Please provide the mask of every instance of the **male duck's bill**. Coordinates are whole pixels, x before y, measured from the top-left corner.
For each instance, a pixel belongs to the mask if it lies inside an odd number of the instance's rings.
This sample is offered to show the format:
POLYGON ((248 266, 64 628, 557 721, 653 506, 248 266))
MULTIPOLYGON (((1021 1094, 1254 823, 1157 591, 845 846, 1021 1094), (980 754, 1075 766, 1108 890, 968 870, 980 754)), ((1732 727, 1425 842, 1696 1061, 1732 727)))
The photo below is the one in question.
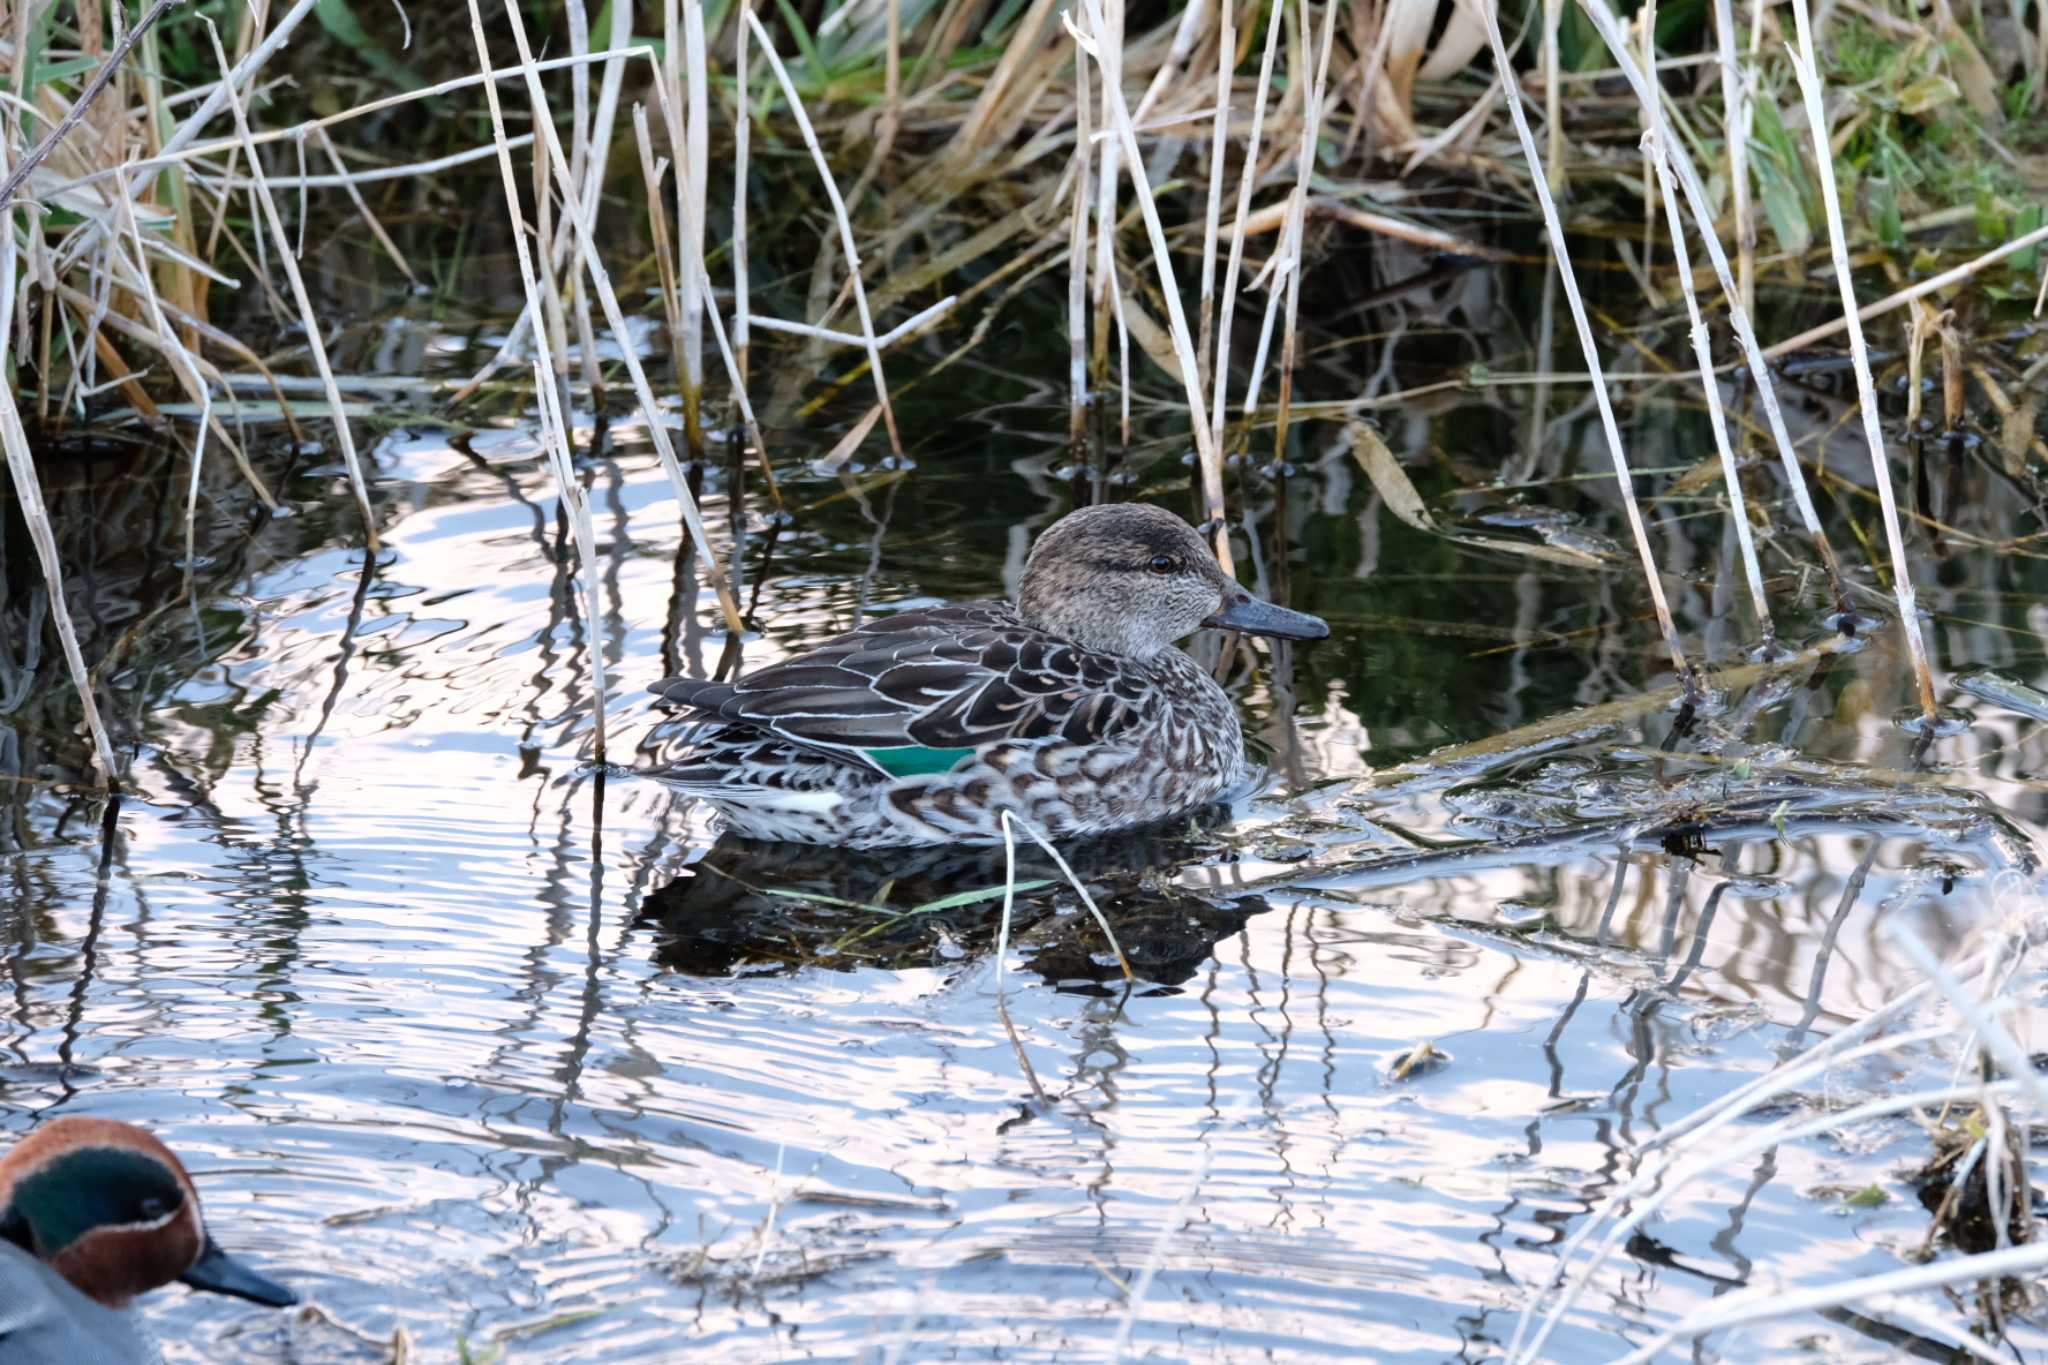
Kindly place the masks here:
POLYGON ((1202 622, 1203 626, 1235 630, 1248 634, 1294 640, 1315 640, 1325 638, 1330 634, 1328 623, 1315 616, 1285 608, 1247 595, 1240 595, 1237 599, 1202 622))
POLYGON ((200 1259, 178 1278, 180 1282, 194 1289, 241 1298, 265 1306, 282 1308, 296 1304, 299 1298, 294 1291, 266 1277, 231 1257, 223 1251, 208 1232, 200 1259))

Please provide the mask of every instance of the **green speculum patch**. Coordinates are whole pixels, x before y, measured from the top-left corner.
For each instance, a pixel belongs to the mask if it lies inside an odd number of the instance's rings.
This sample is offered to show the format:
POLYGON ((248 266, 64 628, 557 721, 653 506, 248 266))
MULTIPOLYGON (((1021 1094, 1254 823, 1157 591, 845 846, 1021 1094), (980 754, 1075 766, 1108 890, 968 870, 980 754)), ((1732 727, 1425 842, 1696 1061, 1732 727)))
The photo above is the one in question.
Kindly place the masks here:
POLYGON ((950 771, 975 752, 972 748, 936 748, 915 746, 863 750, 865 755, 893 777, 903 777, 938 774, 950 771))

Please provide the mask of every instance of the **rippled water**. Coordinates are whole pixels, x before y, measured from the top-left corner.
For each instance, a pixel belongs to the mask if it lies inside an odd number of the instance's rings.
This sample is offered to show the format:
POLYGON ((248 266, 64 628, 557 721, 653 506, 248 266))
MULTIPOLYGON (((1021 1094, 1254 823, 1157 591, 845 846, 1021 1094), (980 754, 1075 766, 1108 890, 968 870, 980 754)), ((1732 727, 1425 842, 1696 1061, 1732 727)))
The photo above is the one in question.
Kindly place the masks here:
MULTIPOLYGON (((1897 913, 1948 945, 1996 910, 1993 873, 2032 878, 2044 807, 2042 719, 1949 685, 1966 664, 2041 686, 2040 560, 1972 551, 2031 516, 1973 446, 1944 519, 1976 539, 1922 552, 1944 697, 1972 720, 1917 763, 1893 715, 1913 702, 1894 631, 1807 653, 1769 679, 1737 678, 1686 728, 1628 555, 1581 387, 1537 400, 1526 387, 1476 387, 1379 411, 1387 441, 1446 520, 1610 555, 1589 568, 1460 546, 1397 521, 1353 461, 1341 423, 1298 425, 1288 470, 1245 468, 1244 546, 1269 589, 1333 622, 1331 641, 1230 666, 1277 780, 1218 824, 1082 860, 1142 978, 1127 992, 1097 931, 1058 885, 1026 894, 999 1010, 992 903, 895 921, 778 889, 912 907, 1001 881, 1000 861, 803 859, 734 847, 655 785, 591 766, 590 650, 610 670, 612 762, 645 765, 664 741, 641 684, 715 666, 724 641, 647 442, 623 419, 586 464, 603 562, 601 623, 583 620, 570 543, 526 417, 452 426, 403 401, 373 445, 384 547, 368 575, 335 467, 312 455, 286 485, 296 515, 248 530, 228 480, 210 482, 213 556, 185 606, 169 558, 72 545, 110 575, 101 631, 138 630, 109 686, 134 773, 104 849, 56 673, 9 732, 7 1008, 0 1012, 0 1136, 73 1111, 142 1121, 188 1158, 220 1241, 317 1298, 323 1321, 168 1290, 146 1308, 173 1359, 372 1359, 401 1327, 432 1360, 504 1346, 517 1360, 1099 1359, 1112 1348, 1134 1280, 1156 1264, 1130 1348, 1163 1359, 1486 1359, 1646 1136, 1917 980, 1877 933, 1897 913)), ((794 428, 776 451, 794 523, 770 538, 758 493, 735 512, 728 470, 706 471, 704 511, 724 552, 743 528, 751 666, 899 604, 1000 592, 1029 539, 1096 482, 1068 454, 1045 342, 1008 330, 903 401, 916 467, 807 471, 794 428)), ((1550 1347, 1555 1359, 1600 1360, 1752 1274, 1892 1269, 1926 1231, 1896 1172, 1926 1151, 1903 1122, 1876 1140, 1791 1146, 1702 1182, 1600 1279, 1550 1347), (1876 1182, 1895 1195, 1869 1208, 1841 1197, 1876 1182)), ((1701 484, 1653 506, 1683 625, 1713 663, 1740 668, 1752 641, 1724 580, 1726 522, 1701 484)), ((1512 335, 1479 342, 1528 302, 1479 272, 1428 296, 1450 338, 1387 362, 1367 394, 1527 359, 1512 335)), ((176 540, 144 455, 78 462, 69 506, 120 495, 134 546, 176 540)), ((1712 456, 1690 400, 1648 384, 1630 416, 1640 464, 1675 473, 1712 456)), ((1839 1359, 1887 1358, 1896 1347, 1862 1318, 1802 1318, 1710 1345, 1739 1360, 1819 1341, 1839 1359)), ((1826 376, 1811 383, 1801 424, 1843 479, 1828 504, 1846 548, 1872 517, 1826 376)), ((1140 442, 1107 487, 1185 507, 1185 474, 1166 403, 1140 404, 1140 442)), ((1822 585, 1785 551, 1768 564, 1794 645, 1830 642, 1822 585)), ((1833 1097, 1898 1084, 1918 1063, 1896 1060, 1829 1076, 1833 1097)), ((467 339, 421 330, 428 377, 468 372, 467 339)), ((10 592, 31 594, 10 529, 10 592)))

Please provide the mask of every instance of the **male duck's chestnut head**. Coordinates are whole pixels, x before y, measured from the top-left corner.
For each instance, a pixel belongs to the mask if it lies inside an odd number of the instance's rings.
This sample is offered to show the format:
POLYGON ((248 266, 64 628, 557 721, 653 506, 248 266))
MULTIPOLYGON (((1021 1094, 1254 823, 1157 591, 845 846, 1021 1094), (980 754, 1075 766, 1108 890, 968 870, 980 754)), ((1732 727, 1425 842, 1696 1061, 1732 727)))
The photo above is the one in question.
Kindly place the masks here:
POLYGON ((1174 513, 1145 504, 1107 504, 1070 512, 1040 535, 1027 558, 1016 603, 1025 623, 1093 650, 1143 661, 1203 626, 1212 626, 1289 639, 1321 639, 1330 632, 1321 619, 1258 600, 1227 575, 1197 531, 1174 513))
POLYGON ((294 1292, 235 1262, 213 1242, 202 1221, 197 1193, 180 1162, 162 1143, 138 1127, 110 1120, 70 1117, 47 1121, 0 1159, 0 1238, 48 1265, 88 1297, 110 1307, 120 1307, 133 1297, 176 1280, 198 1289, 228 1294, 277 1308, 297 1302, 294 1292))

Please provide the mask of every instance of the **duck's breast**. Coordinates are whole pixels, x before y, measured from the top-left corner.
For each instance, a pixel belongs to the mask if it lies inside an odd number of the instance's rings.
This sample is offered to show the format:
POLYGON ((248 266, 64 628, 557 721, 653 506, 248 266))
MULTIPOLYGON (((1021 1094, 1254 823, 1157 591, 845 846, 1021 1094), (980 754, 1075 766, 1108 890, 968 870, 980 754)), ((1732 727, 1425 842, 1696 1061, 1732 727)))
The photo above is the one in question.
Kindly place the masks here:
POLYGON ((8 1365, 161 1365, 161 1353, 129 1312, 107 1308, 85 1296, 46 1265, 10 1243, 0 1242, 0 1361, 8 1365))

